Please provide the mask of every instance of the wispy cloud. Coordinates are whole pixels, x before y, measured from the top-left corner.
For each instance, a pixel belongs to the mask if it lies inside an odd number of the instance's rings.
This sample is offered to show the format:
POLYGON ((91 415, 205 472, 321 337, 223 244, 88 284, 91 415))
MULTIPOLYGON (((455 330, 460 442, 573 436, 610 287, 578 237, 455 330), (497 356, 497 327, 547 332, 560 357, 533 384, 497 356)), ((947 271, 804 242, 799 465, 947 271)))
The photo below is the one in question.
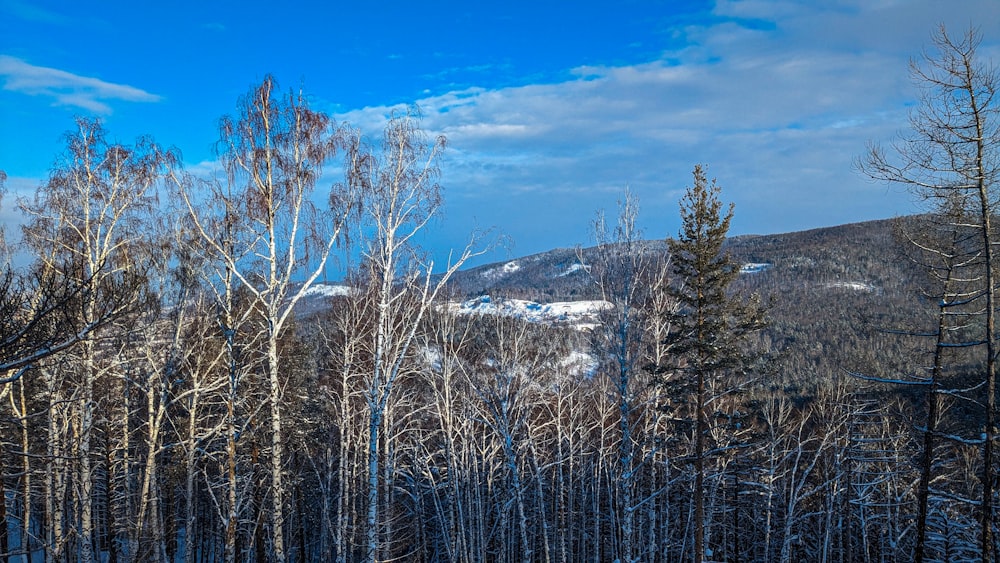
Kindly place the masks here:
MULTIPOLYGON (((907 195, 875 187, 857 174, 852 162, 870 140, 885 140, 906 125, 906 104, 916 97, 906 74, 908 58, 919 53, 940 20, 958 32, 968 27, 970 17, 982 23, 985 37, 1000 38, 1000 5, 993 0, 957 0, 957 8, 944 8, 933 0, 870 3, 859 1, 822 4, 749 0, 719 3, 714 22, 676 30, 687 38, 685 46, 641 65, 575 68, 572 81, 497 89, 471 88, 419 100, 427 131, 448 135, 451 151, 444 170, 450 199, 492 203, 475 207, 480 220, 492 224, 495 202, 515 193, 523 195, 517 208, 521 218, 515 238, 550 242, 552 233, 565 228, 567 240, 585 240, 589 209, 614 206, 613 192, 627 185, 643 199, 644 214, 660 226, 651 236, 665 235, 663 217, 675 218, 677 198, 688 184, 694 163, 706 163, 724 188, 724 197, 737 203, 737 232, 779 232, 912 212, 907 195), (772 25, 746 25, 741 21, 765 19, 772 25)), ((340 116, 365 130, 373 132, 396 107, 366 108, 340 116)), ((496 210, 496 223, 505 220, 496 210)))
POLYGON ((58 69, 33 65, 15 57, 0 55, 0 75, 4 80, 4 90, 53 99, 53 105, 77 107, 96 113, 105 114, 112 114, 111 101, 147 102, 158 102, 162 97, 132 86, 107 82, 96 78, 82 76, 58 69))
POLYGON ((186 164, 185 171, 198 179, 208 181, 213 181, 219 179, 224 176, 223 165, 218 159, 206 160, 192 164, 186 164))
POLYGON ((23 20, 58 25, 69 25, 71 20, 64 15, 33 5, 15 0, 5 0, 0 3, 0 10, 13 15, 23 20))
POLYGON ((28 197, 33 193, 41 182, 41 180, 35 178, 17 177, 7 177, 4 185, 5 189, 4 197, 0 202, 0 209, 6 208, 10 209, 16 207, 18 198, 28 197))

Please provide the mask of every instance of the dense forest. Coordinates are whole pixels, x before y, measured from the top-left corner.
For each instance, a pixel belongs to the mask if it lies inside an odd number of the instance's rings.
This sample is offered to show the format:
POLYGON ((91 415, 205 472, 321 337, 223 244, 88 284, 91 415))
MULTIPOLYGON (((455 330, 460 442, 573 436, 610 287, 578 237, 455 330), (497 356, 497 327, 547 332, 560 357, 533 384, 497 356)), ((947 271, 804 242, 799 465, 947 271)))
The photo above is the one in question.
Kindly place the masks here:
POLYGON ((220 123, 217 176, 199 177, 184 171, 179 154, 143 137, 132 144, 111 143, 100 121, 81 119, 35 197, 14 202, 26 218, 21 236, 5 245, 0 293, 0 561, 255 561, 696 561, 996 561, 996 271, 1000 118, 994 67, 977 58, 975 31, 954 40, 941 28, 932 51, 911 69, 923 95, 905 134, 891 147, 870 146, 857 168, 874 179, 904 185, 929 205, 925 215, 784 235, 727 237, 734 209, 700 165, 679 205, 682 229, 666 241, 647 241, 637 227, 638 201, 626 191, 614 216, 596 215, 593 247, 550 252, 505 270, 503 264, 462 269, 492 243, 478 234, 446 264, 434 264, 415 243, 442 205, 440 158, 446 140, 424 134, 416 112, 392 116, 377 143, 309 106, 305 93, 282 90, 271 76, 251 88, 220 123), (470 313, 450 305, 469 299, 591 300, 591 323, 545 322, 515 314, 470 313), (335 292, 319 282, 337 259, 353 266, 335 292), (323 168, 343 174, 330 186, 323 168), (13 256, 29 256, 30 264, 15 268, 13 256))

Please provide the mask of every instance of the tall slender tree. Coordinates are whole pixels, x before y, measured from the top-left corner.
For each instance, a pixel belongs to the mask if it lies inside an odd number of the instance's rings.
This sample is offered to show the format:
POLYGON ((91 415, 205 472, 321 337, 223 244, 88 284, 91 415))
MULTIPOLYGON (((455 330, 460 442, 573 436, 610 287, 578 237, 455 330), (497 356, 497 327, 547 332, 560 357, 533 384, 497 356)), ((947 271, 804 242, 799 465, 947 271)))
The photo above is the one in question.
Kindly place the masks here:
POLYGON ((450 278, 468 259, 477 254, 471 243, 436 276, 432 276, 435 264, 423 256, 415 240, 441 206, 441 188, 437 181, 439 173, 438 158, 445 145, 443 136, 429 143, 420 129, 413 113, 393 117, 385 127, 380 150, 371 150, 357 137, 350 143, 346 165, 352 188, 362 195, 364 214, 361 224, 361 237, 369 234, 363 250, 367 288, 365 298, 372 308, 373 328, 370 337, 371 370, 367 377, 366 399, 369 417, 368 448, 368 504, 366 528, 366 560, 373 563, 379 558, 380 453, 386 422, 386 415, 396 383, 404 369, 423 320, 450 278))
MULTIPOLYGON (((174 159, 174 155, 163 151, 147 137, 130 146, 106 142, 104 130, 99 121, 80 119, 76 131, 67 135, 67 151, 45 185, 39 189, 33 202, 20 205, 30 218, 25 228, 25 239, 36 254, 42 275, 69 279, 80 288, 79 298, 71 301, 73 314, 81 326, 93 326, 113 311, 124 312, 146 308, 146 274, 150 268, 153 246, 146 219, 154 204, 155 188, 174 159)), ((77 559, 88 563, 96 558, 94 511, 96 470, 100 457, 94 449, 95 414, 99 412, 96 388, 99 382, 117 374, 121 366, 98 346, 98 335, 89 330, 74 349, 71 368, 62 367, 73 387, 73 424, 77 434, 66 449, 72 452, 75 464, 73 503, 79 539, 77 559)), ((101 335, 124 337, 128 332, 128 326, 102 327, 114 332, 101 335)))
POLYGON ((994 66, 981 59, 977 52, 982 36, 972 28, 954 40, 942 25, 933 36, 934 51, 910 63, 911 76, 921 93, 919 103, 910 116, 910 131, 899 138, 888 154, 880 145, 872 144, 866 156, 859 161, 859 168, 872 178, 908 187, 917 196, 945 212, 958 200, 964 205, 965 227, 971 227, 977 234, 976 255, 978 293, 969 298, 979 304, 982 333, 983 375, 980 395, 975 399, 982 405, 982 452, 980 510, 979 518, 981 555, 983 561, 993 561, 993 539, 995 472, 997 339, 995 318, 997 306, 997 232, 993 223, 1000 208, 996 191, 997 174, 1000 169, 1000 104, 996 98, 1000 77, 994 66))
POLYGON ((285 529, 284 431, 281 411, 284 382, 279 351, 279 340, 290 319, 295 305, 323 273, 355 202, 350 192, 351 184, 343 183, 329 189, 330 208, 324 212, 316 208, 312 199, 323 168, 333 156, 340 137, 328 115, 310 109, 303 91, 282 94, 275 79, 269 75, 240 100, 238 116, 221 119, 220 156, 228 177, 224 186, 214 186, 208 199, 199 199, 192 188, 196 184, 191 178, 174 178, 205 248, 212 258, 224 264, 223 284, 234 281, 251 296, 263 330, 263 355, 268 384, 268 403, 270 411, 271 548, 277 561, 286 561, 285 529))
MULTIPOLYGON (((600 370, 609 377, 618 409, 618 426, 620 433, 617 458, 615 511, 620 531, 620 552, 616 557, 625 562, 638 560, 639 536, 636 511, 639 500, 651 505, 648 495, 639 499, 637 487, 644 453, 653 441, 653 436, 641 435, 640 415, 649 399, 649 381, 645 367, 653 362, 655 351, 646 349, 651 342, 647 334, 656 332, 655 319, 657 315, 656 292, 664 287, 659 283, 668 277, 669 258, 642 239, 642 233, 637 224, 639 206, 636 197, 626 188, 614 226, 609 225, 603 214, 599 214, 593 226, 597 245, 587 269, 608 306, 600 314, 601 325, 592 332, 594 350, 598 357, 607 359, 600 370)), ((583 262, 584 254, 581 250, 577 256, 583 262)))
POLYGON ((666 365, 659 366, 661 385, 685 391, 692 400, 686 415, 692 424, 693 505, 695 563, 701 563, 709 553, 706 543, 705 482, 714 415, 712 411, 721 409, 713 393, 724 387, 731 388, 739 383, 739 377, 750 367, 753 357, 748 353, 744 336, 764 327, 763 312, 758 299, 745 300, 730 294, 730 286, 739 274, 739 267, 723 249, 733 214, 733 204, 725 208, 719 198, 721 190, 714 181, 709 185, 703 168, 699 164, 693 171, 694 182, 680 202, 682 226, 677 238, 668 240, 674 275, 678 278, 671 290, 680 307, 673 313, 673 330, 665 339, 671 351, 666 365))

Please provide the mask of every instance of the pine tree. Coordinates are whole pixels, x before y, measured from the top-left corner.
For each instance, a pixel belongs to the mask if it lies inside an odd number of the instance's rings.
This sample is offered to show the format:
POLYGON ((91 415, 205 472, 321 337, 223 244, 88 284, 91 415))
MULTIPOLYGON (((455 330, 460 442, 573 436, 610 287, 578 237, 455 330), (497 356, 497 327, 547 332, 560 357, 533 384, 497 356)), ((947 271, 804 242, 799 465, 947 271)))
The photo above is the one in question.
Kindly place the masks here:
POLYGON ((694 182, 680 202, 682 225, 678 238, 668 240, 673 271, 678 281, 671 291, 679 306, 671 320, 673 327, 665 342, 671 351, 669 365, 659 367, 661 385, 693 400, 677 406, 687 418, 687 425, 693 423, 693 449, 691 460, 694 467, 694 504, 695 562, 700 563, 706 555, 705 534, 706 524, 704 486, 711 428, 711 411, 720 409, 712 394, 721 385, 748 370, 753 358, 747 353, 743 337, 763 327, 763 312, 756 298, 745 301, 730 294, 730 286, 739 274, 739 269, 723 248, 733 215, 733 204, 725 208, 719 198, 721 189, 713 180, 710 185, 703 169, 699 164, 693 170, 694 182))

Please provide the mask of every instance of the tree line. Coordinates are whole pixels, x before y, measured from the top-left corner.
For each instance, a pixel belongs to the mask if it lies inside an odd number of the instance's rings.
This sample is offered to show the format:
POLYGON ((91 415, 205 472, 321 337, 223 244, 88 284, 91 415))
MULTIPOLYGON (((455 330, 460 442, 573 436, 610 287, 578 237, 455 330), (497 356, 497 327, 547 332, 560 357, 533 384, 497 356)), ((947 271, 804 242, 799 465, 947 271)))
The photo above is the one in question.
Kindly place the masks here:
POLYGON ((977 60, 974 31, 954 42, 942 28, 935 37, 937 51, 912 67, 926 94, 913 114, 911 133, 888 152, 874 145, 859 165, 874 178, 906 184, 933 204, 918 228, 900 233, 910 257, 926 271, 927 316, 890 332, 922 351, 912 373, 869 373, 852 366, 805 398, 774 384, 777 350, 759 335, 767 323, 766 298, 733 290, 740 266, 723 249, 733 211, 699 165, 680 204, 681 230, 654 252, 637 227, 638 203, 626 192, 615 217, 594 220, 596 248, 583 265, 604 303, 597 326, 587 330, 534 324, 514 317, 454 314, 447 309, 450 276, 486 247, 475 237, 445 265, 435 265, 415 243, 443 202, 438 161, 446 140, 427 138, 413 112, 392 116, 377 143, 310 107, 303 91, 283 91, 270 75, 239 100, 236 114, 220 120, 219 175, 201 179, 183 171, 179 154, 143 137, 131 145, 109 142, 100 122, 80 118, 50 176, 32 198, 16 202, 27 222, 0 279, 0 525, 0 558, 6 561, 697 561, 995 561, 995 190, 998 126, 993 69, 977 60), (297 307, 338 257, 351 264, 342 292, 317 314, 297 315, 297 307), (14 250, 32 256, 25 269, 9 264, 14 250), (342 177, 326 186, 332 164, 342 177))

